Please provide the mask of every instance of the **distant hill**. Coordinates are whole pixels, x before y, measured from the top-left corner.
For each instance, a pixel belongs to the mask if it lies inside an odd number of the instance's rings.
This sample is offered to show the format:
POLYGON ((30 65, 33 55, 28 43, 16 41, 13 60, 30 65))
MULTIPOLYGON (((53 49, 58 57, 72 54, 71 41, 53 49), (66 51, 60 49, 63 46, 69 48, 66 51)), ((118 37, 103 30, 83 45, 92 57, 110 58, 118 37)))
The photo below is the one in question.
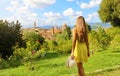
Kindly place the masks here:
POLYGON ((108 23, 87 23, 92 27, 101 25, 99 26, 102 26, 104 28, 108 28, 112 26, 108 23))
MULTIPOLYGON (((100 25, 104 28, 108 28, 112 26, 108 23, 88 23, 91 27, 95 27, 99 25, 100 25)), ((38 26, 38 28, 40 28, 49 29, 53 27, 52 25, 47 25, 45 26, 38 26)), ((72 28, 75 26, 73 25, 68 26, 71 28, 72 28)), ((32 27, 27 27, 30 28, 34 28, 32 27)), ((59 26, 57 27, 62 27, 60 26, 59 26)))
POLYGON ((49 29, 53 27, 54 26, 47 25, 45 26, 41 26, 37 28, 40 28, 49 29))

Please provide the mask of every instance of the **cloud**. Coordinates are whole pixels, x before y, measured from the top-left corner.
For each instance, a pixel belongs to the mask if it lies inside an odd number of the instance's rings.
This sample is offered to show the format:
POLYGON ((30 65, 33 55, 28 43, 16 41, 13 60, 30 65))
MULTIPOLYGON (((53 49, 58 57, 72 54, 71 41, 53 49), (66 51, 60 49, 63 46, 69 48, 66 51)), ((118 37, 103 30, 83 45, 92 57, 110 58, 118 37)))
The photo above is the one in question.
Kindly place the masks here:
POLYGON ((25 4, 25 1, 29 1, 30 0, 25 0, 20 2, 19 0, 10 0, 10 6, 9 6, 5 9, 10 12, 12 12, 12 14, 14 14, 9 17, 5 17, 4 19, 12 21, 20 20, 19 21, 22 25, 24 27, 32 27, 35 20, 40 26, 49 25, 53 25, 58 21, 55 21, 61 18, 61 17, 60 13, 49 12, 45 12, 45 13, 41 15, 40 14, 41 18, 39 18, 38 14, 30 10, 31 8, 29 7, 34 7, 34 8, 38 7, 42 7, 43 6, 38 6, 39 5, 39 4, 43 2, 46 3, 45 6, 48 6, 46 5, 48 1, 48 4, 53 3, 51 2, 56 0, 47 1, 49 0, 46 0, 34 0, 30 1, 33 2, 33 4, 35 4, 36 4, 36 5, 36 6, 29 5, 29 6, 25 4), (38 4, 37 3, 34 3, 35 2, 33 1, 37 2, 38 1, 38 4))
POLYGON ((44 13, 43 14, 44 18, 40 19, 40 21, 42 24, 41 23, 42 26, 47 25, 53 25, 57 24, 57 23, 62 17, 60 13, 50 12, 46 12, 44 13))
POLYGON ((13 1, 11 0, 10 2, 11 6, 10 6, 5 9, 11 12, 14 12, 18 6, 19 8, 20 6, 20 5, 18 1, 13 1))
POLYGON ((4 19, 14 21, 19 20, 19 21, 23 26, 24 27, 32 26, 31 23, 32 25, 34 21, 38 19, 38 17, 37 13, 32 12, 29 8, 29 7, 26 6, 18 1, 12 0, 10 2, 10 6, 5 9, 8 10, 8 11, 13 13, 13 15, 9 17, 5 17, 4 19))
POLYGON ((63 11, 63 15, 66 16, 73 18, 77 18, 77 17, 82 15, 82 12, 80 11, 75 11, 71 8, 69 8, 63 11))
POLYGON ((100 15, 96 12, 93 13, 88 15, 86 19, 85 18, 86 22, 100 22, 99 16, 100 15))
POLYGON ((91 8, 100 4, 102 0, 92 0, 88 3, 81 3, 80 7, 83 9, 86 8, 91 8))
POLYGON ((55 0, 23 0, 24 4, 31 7, 36 8, 42 8, 53 4, 57 1, 55 0))
POLYGON ((61 17, 60 13, 47 12, 43 14, 47 19, 52 20, 56 20, 61 18, 61 17))

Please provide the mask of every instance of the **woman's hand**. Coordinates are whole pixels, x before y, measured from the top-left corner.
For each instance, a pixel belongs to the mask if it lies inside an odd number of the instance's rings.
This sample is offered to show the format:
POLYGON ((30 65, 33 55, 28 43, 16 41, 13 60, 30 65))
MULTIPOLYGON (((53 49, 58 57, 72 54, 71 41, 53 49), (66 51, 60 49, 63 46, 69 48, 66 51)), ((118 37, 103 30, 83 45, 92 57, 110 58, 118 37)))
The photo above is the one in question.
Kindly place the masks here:
POLYGON ((74 58, 74 54, 75 53, 71 52, 71 57, 72 61, 74 58))
POLYGON ((90 57, 90 53, 88 51, 88 57, 90 57))

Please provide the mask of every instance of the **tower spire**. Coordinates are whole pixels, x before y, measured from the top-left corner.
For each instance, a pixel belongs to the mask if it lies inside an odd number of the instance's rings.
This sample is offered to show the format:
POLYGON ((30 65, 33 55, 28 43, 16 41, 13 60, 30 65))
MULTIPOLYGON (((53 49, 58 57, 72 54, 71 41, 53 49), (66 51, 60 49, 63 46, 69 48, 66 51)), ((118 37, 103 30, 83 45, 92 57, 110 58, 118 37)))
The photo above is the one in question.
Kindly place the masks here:
POLYGON ((34 30, 36 27, 36 21, 34 21, 34 30))

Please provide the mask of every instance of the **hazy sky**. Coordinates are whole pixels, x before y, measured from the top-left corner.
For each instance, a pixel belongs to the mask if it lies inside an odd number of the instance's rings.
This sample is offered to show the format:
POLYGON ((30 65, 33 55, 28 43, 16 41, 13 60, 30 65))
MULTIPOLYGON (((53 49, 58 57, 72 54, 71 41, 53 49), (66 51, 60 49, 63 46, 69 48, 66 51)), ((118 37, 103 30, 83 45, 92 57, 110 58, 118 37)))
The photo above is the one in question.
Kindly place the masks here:
POLYGON ((21 22, 22 27, 32 27, 34 23, 35 20, 36 22, 38 27, 43 26, 52 26, 56 25, 60 26, 66 23, 70 26, 74 25, 75 23, 76 18, 81 15, 85 17, 86 22, 101 22, 101 21, 97 12, 99 8, 99 6, 102 0, 0 0, 0 19, 5 19, 10 21, 14 21, 19 20, 20 24, 21 22))

